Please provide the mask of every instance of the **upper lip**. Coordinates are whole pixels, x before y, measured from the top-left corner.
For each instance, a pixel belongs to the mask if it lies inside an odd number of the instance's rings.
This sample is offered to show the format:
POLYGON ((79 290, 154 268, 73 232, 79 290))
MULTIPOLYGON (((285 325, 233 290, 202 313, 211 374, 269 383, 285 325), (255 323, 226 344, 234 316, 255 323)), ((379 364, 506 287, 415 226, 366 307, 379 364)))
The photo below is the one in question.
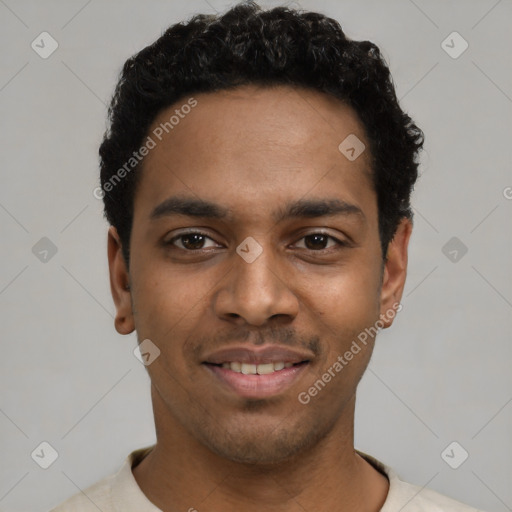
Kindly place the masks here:
POLYGON ((290 349, 291 348, 276 345, 268 346, 254 347, 243 346, 231 347, 217 350, 206 356, 203 362, 214 364, 221 364, 227 362, 238 362, 242 363, 259 364, 282 362, 295 364, 312 359, 312 354, 306 351, 290 349))

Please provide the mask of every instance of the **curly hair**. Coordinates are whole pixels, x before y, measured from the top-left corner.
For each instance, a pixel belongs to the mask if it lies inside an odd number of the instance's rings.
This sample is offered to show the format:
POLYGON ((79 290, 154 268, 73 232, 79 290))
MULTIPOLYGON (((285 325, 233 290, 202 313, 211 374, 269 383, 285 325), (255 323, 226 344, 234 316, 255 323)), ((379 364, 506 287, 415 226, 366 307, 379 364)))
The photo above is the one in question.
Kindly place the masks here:
POLYGON ((129 246, 133 217, 133 202, 140 163, 113 187, 105 186, 141 145, 153 121, 161 111, 192 93, 211 92, 230 89, 247 84, 300 86, 332 95, 354 109, 365 129, 372 162, 372 178, 377 197, 379 231, 383 260, 402 217, 412 218, 410 196, 418 175, 418 154, 423 145, 423 133, 399 106, 390 72, 377 46, 369 41, 355 41, 348 38, 337 21, 322 14, 283 7, 263 11, 254 1, 239 3, 222 15, 196 15, 189 20, 171 26, 156 41, 128 59, 123 67, 108 110, 109 125, 99 149, 101 182, 105 219, 118 230, 125 261, 129 265, 129 246))

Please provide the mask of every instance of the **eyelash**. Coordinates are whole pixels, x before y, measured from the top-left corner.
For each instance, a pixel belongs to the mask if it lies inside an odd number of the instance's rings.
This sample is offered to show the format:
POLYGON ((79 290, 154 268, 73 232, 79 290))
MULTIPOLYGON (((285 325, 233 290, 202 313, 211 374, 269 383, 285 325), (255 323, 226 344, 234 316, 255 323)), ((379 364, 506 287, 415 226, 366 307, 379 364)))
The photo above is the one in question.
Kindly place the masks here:
MULTIPOLYGON (((190 235, 199 235, 209 239, 215 241, 205 233, 200 231, 189 231, 191 232, 182 233, 172 238, 166 242, 164 242, 164 246, 170 246, 192 254, 197 253, 205 249, 198 249, 192 250, 179 247, 173 243, 183 237, 190 235)), ((301 237, 299 240, 303 240, 305 238, 309 236, 317 235, 321 235, 326 237, 334 241, 338 246, 338 248, 343 247, 347 247, 349 243, 338 239, 326 233, 320 231, 316 232, 309 233, 301 237)), ((316 253, 320 253, 324 251, 328 251, 332 249, 332 247, 317 250, 304 248, 302 249, 316 253)))

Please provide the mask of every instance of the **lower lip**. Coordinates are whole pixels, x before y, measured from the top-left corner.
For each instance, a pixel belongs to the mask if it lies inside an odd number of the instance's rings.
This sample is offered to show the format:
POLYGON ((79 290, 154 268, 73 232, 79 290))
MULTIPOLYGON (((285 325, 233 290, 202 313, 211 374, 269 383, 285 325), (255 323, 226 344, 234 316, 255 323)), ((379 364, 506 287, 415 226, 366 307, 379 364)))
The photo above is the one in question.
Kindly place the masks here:
POLYGON ((270 397, 281 393, 291 386, 291 385, 306 369, 308 363, 303 363, 264 375, 248 375, 210 364, 203 365, 233 391, 243 398, 247 398, 258 399, 270 397))

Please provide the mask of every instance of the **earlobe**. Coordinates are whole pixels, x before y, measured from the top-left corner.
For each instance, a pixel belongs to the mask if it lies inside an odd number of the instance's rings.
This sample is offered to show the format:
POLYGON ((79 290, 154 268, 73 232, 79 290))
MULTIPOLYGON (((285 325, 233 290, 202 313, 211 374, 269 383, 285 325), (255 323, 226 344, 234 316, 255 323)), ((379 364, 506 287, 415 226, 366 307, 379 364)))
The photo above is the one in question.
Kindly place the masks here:
POLYGON ((409 219, 403 218, 400 223, 392 240, 388 246, 386 261, 384 268, 380 302, 380 319, 384 328, 390 327, 396 314, 401 308, 400 302, 404 289, 407 271, 408 253, 408 246, 412 230, 412 224, 409 219))
POLYGON ((116 330, 121 334, 129 334, 135 330, 133 315, 130 286, 129 283, 129 275, 122 252, 122 245, 119 236, 115 227, 111 226, 108 232, 108 257, 111 293, 116 307, 115 326, 116 330))

